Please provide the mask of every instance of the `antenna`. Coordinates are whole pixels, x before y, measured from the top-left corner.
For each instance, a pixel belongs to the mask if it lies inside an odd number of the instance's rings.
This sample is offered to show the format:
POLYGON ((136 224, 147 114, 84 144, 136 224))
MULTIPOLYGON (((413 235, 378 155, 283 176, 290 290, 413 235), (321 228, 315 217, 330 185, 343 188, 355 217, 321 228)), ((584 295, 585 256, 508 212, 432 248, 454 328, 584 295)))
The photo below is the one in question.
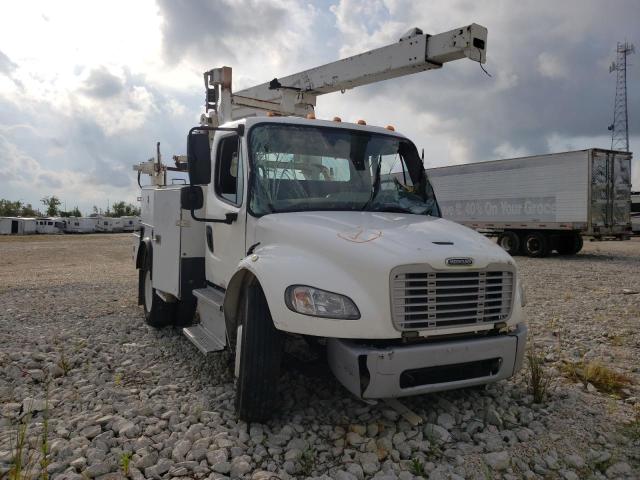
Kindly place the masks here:
POLYGON ((613 122, 608 128, 612 133, 611 150, 629 151, 628 115, 627 102, 627 56, 635 52, 633 44, 626 42, 622 43, 618 42, 617 47, 617 60, 610 65, 609 72, 617 71, 616 90, 614 105, 614 117, 613 122))

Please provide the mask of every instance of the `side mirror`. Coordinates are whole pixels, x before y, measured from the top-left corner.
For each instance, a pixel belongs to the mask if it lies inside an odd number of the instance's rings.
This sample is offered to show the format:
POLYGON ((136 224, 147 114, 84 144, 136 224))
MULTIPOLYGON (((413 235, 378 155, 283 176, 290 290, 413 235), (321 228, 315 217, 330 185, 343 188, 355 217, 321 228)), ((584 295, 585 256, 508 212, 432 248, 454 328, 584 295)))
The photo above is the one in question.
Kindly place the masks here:
POLYGON ((187 142, 188 171, 190 183, 194 185, 210 184, 211 180, 211 156, 209 138, 209 132, 206 130, 193 130, 188 133, 187 142))
POLYGON ((197 210, 203 207, 204 203, 204 198, 201 186, 186 186, 181 188, 180 196, 180 200, 181 208, 185 210, 197 210))

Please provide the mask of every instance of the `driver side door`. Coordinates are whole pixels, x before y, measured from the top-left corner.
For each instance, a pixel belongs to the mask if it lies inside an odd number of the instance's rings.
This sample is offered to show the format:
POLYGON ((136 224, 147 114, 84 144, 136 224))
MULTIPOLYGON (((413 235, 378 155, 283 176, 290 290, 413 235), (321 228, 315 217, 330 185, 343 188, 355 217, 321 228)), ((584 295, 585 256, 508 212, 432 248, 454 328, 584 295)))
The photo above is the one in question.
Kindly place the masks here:
POLYGON ((225 288, 241 259, 245 257, 246 201, 246 172, 241 137, 234 133, 216 134, 212 147, 213 172, 212 181, 208 187, 208 191, 206 208, 207 216, 213 218, 224 218, 227 213, 237 213, 237 219, 230 224, 220 223, 208 223, 205 227, 206 243, 205 264, 207 280, 218 286, 225 288))

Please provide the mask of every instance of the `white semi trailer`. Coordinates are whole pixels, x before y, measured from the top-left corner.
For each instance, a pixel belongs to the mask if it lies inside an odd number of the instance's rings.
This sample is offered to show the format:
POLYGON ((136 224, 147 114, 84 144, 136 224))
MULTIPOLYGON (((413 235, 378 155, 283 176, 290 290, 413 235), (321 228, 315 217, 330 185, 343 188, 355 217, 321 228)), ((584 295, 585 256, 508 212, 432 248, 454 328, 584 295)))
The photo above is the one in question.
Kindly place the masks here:
POLYGON ((443 217, 470 227, 497 234, 499 244, 512 255, 522 254, 534 257, 543 257, 555 250, 564 255, 578 254, 583 245, 582 236, 627 238, 631 233, 630 203, 631 181, 631 153, 594 148, 553 154, 499 160, 427 169, 427 173, 433 185, 443 217))
POLYGON ((316 96, 443 66, 447 62, 466 57, 482 63, 485 59, 486 28, 474 24, 430 37, 414 28, 397 43, 232 94, 230 67, 205 72, 206 112, 187 137, 187 157, 175 157, 176 167, 164 166, 159 158, 134 166, 135 171, 151 175, 151 185, 141 188, 141 231, 136 237, 133 254, 139 273, 139 301, 150 326, 177 325, 202 353, 227 350, 233 362, 237 383, 236 403, 239 416, 248 421, 264 420, 274 412, 284 340, 293 334, 326 347, 329 366, 340 382, 357 397, 372 399, 405 396, 488 383, 511 377, 521 366, 525 349, 527 328, 522 308, 524 299, 514 260, 490 240, 468 228, 443 219, 414 143, 390 127, 314 119, 316 96), (166 170, 182 170, 188 167, 189 186, 166 185, 166 170), (387 182, 380 179, 395 166, 402 165, 404 181, 387 182))

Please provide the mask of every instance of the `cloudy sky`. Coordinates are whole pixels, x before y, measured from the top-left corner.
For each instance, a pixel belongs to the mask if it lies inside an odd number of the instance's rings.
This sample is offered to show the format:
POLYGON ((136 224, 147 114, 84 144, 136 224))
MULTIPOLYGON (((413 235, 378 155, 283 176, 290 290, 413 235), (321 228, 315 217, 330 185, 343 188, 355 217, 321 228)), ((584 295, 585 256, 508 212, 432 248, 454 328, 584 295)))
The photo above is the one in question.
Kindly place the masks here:
MULTIPOLYGON (((612 122, 615 79, 607 68, 615 56, 616 41, 626 39, 639 45, 640 2, 634 0, 602 1, 575 1, 363 0, 305 1, 285 0, 224 0, 211 1, 159 0, 113 1, 7 1, 0 3, 0 197, 39 204, 40 197, 53 194, 86 212, 121 199, 135 202, 137 186, 131 166, 154 155, 156 141, 161 141, 164 158, 184 152, 186 131, 197 122, 204 99, 202 72, 216 66, 232 66, 236 90, 395 41, 411 27, 418 26, 426 33, 437 33, 474 22, 488 27, 488 77, 471 61, 452 62, 442 69, 318 98, 317 117, 340 116, 349 122, 364 117, 370 124, 393 124, 425 150, 429 167, 591 147, 610 147, 607 125, 612 122)), ((631 151, 640 146, 640 55, 630 57, 629 84, 631 151)), ((634 187, 640 190, 640 161, 635 161, 634 187)))

